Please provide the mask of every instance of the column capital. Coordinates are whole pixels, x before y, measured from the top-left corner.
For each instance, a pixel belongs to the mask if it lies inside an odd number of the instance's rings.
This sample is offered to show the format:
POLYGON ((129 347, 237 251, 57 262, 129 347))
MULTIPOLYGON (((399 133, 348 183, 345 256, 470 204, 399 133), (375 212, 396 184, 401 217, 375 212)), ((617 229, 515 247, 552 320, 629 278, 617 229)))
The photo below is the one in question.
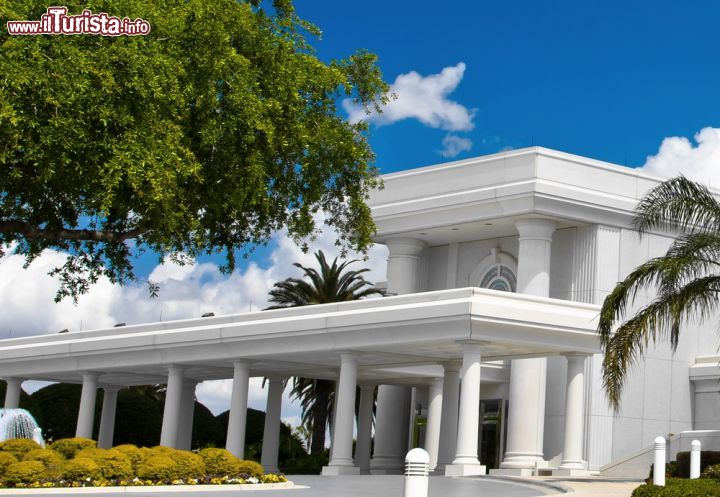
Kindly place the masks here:
POLYGON ((362 382, 363 383, 358 382, 358 386, 360 387, 361 391, 370 391, 374 390, 377 385, 378 384, 374 383, 362 382))
POLYGON ((386 239, 385 243, 389 250, 391 256, 403 256, 418 257, 427 244, 425 241, 419 239, 407 237, 396 237, 392 238, 386 239))
POLYGON ((183 373, 184 375, 184 371, 188 368, 187 367, 186 365, 178 364, 172 364, 167 367, 168 373, 172 374, 173 373, 183 373))
POLYGON ((540 240, 551 241, 553 234, 557 227, 557 223, 554 221, 549 219, 535 218, 526 218, 516 221, 515 226, 520 236, 520 239, 533 240, 540 240))
POLYGON ((104 392, 117 392, 124 387, 120 385, 105 384, 100 385, 104 392))
POLYGON ((592 355, 592 354, 581 352, 577 352, 574 351, 570 352, 564 352, 559 355, 566 357, 569 362, 571 359, 576 360, 584 360, 592 355))
POLYGON ((87 381, 96 380, 100 375, 100 373, 96 371, 85 371, 83 372, 82 373, 82 377, 83 381, 89 380, 87 381))
POLYGON ((244 368, 249 369, 251 365, 250 361, 246 359, 236 359, 232 361, 232 365, 236 368, 244 368))
POLYGON ((265 375, 268 381, 268 383, 281 383, 285 381, 287 376, 283 375, 275 374, 271 374, 269 375, 265 375))
POLYGON ((490 344, 492 342, 479 340, 465 339, 467 340, 456 340, 455 344, 456 343, 461 346, 463 351, 473 351, 482 352, 482 348, 490 344))
POLYGON ((458 360, 452 360, 448 361, 445 361, 441 363, 444 369, 444 373, 451 372, 459 372, 462 364, 462 361, 458 360))

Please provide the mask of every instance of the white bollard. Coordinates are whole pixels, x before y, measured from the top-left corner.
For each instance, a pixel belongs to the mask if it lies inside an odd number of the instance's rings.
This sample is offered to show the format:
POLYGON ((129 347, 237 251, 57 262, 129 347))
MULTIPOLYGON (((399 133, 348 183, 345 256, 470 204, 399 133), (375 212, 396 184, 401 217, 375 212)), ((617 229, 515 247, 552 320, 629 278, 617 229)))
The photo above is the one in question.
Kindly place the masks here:
POLYGON ((654 456, 653 479, 653 485, 660 486, 665 486, 666 458, 666 441, 664 437, 657 437, 654 441, 654 456))
POLYGON ((406 456, 405 461, 404 497, 427 497, 428 493, 428 481, 430 456, 424 449, 416 448, 409 451, 406 456))
POLYGON ((701 452, 701 442, 697 440, 693 440, 691 443, 690 462, 690 468, 689 475, 690 479, 695 479, 699 478, 700 474, 701 452))

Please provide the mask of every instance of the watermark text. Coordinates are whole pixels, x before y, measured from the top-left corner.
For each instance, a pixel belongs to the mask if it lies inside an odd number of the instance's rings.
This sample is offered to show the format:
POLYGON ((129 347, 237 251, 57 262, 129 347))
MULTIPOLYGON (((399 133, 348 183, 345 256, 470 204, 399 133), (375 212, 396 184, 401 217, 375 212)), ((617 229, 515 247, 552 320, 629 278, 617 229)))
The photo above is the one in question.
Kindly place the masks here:
POLYGON ((151 28, 150 23, 140 18, 132 19, 113 16, 103 12, 95 14, 86 8, 81 14, 69 15, 67 7, 61 6, 53 6, 48 8, 38 21, 7 21, 8 34, 13 35, 77 35, 84 34, 104 36, 130 36, 145 35, 149 33, 151 28))

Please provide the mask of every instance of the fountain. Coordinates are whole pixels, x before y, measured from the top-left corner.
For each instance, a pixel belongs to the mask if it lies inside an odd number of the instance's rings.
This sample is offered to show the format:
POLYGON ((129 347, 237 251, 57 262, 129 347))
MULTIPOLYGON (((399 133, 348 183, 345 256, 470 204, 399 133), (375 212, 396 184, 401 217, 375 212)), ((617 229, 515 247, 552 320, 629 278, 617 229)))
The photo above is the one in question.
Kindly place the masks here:
POLYGON ((13 408, 11 409, 0 409, 0 442, 11 439, 25 438, 33 440, 44 448, 44 441, 42 436, 42 432, 32 415, 26 409, 13 408))

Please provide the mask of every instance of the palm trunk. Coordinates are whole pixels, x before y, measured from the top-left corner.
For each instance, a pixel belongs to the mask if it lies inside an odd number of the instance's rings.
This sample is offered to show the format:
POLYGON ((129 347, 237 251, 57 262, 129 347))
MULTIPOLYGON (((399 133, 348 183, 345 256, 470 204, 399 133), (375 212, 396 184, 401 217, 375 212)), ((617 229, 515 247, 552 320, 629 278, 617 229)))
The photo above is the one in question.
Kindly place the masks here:
POLYGON ((333 386, 333 382, 328 380, 316 380, 315 393, 316 396, 313 408, 313 424, 311 444, 311 453, 320 453, 325 449, 326 429, 328 422, 328 416, 329 398, 333 386))

